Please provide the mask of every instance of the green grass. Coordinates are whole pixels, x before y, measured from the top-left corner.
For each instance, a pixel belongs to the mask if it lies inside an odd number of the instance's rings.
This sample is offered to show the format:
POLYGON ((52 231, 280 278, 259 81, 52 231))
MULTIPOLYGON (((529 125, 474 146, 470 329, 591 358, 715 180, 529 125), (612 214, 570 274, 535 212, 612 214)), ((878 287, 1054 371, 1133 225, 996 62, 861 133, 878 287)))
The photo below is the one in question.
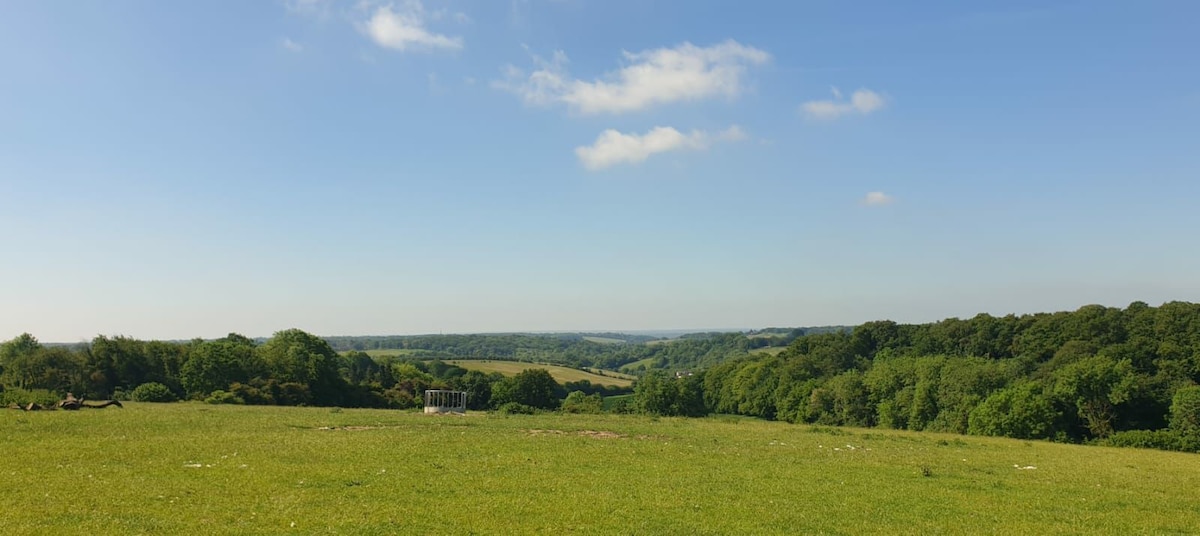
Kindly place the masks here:
POLYGON ((627 342, 621 339, 605 337, 589 336, 584 336, 583 338, 584 340, 601 344, 617 344, 624 343, 627 342))
POLYGON ((660 357, 649 357, 651 358, 646 358, 636 361, 628 363, 619 367, 619 371, 625 372, 635 370, 643 364, 647 369, 654 368, 660 357))
POLYGON ((1188 454, 930 434, 816 427, 721 417, 694 420, 605 415, 433 416, 395 411, 129 403, 125 409, 0 414, 0 469, 6 491, 0 495, 0 534, 280 534, 284 533, 395 534, 960 534, 1185 534, 1200 528, 1200 457, 1188 454))
MULTIPOLYGON (((423 350, 405 349, 370 349, 363 352, 372 357, 397 356, 401 357, 408 356, 419 355, 427 352, 423 350)), ((349 353, 348 351, 340 353, 344 354, 349 353)))
POLYGON ((777 355, 781 353, 787 349, 787 347, 780 346, 778 347, 764 347, 752 349, 749 353, 756 354, 760 354, 777 355))
POLYGON ((485 372, 498 372, 507 376, 515 375, 526 369, 539 368, 546 369, 558 383, 575 382, 583 380, 587 380, 594 384, 622 387, 628 387, 632 385, 633 381, 629 376, 622 374, 601 375, 594 373, 562 366, 511 361, 481 360, 449 360, 444 361, 470 370, 479 370, 485 372))
POLYGON ((624 403, 632 403, 634 395, 632 394, 627 394, 625 395, 617 395, 604 397, 602 406, 605 411, 609 411, 619 404, 624 403))

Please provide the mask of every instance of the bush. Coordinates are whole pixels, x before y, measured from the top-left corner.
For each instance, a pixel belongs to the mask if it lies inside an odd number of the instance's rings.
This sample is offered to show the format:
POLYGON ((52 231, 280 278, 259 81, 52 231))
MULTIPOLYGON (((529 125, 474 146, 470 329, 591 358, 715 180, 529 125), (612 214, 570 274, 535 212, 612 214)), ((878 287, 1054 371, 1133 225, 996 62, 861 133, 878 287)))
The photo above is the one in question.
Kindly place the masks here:
POLYGON ((1052 437, 1054 433, 1053 426, 1059 416, 1049 399, 1043 393, 1041 387, 1036 384, 1028 383, 1004 389, 993 393, 968 414, 968 433, 972 435, 1002 436, 1020 439, 1042 439, 1052 437))
POLYGON ((396 409, 408 409, 420 406, 419 402, 412 394, 407 391, 393 388, 384 391, 383 396, 387 403, 388 407, 396 409))
POLYGON ((560 387, 546 369, 535 368, 525 370, 513 376, 505 378, 492 386, 492 399, 494 403, 504 404, 512 402, 543 409, 554 409, 558 407, 559 403, 556 393, 560 387))
POLYGON ((0 405, 6 406, 10 404, 17 404, 24 407, 30 403, 36 403, 43 406, 54 406, 61 398, 58 393, 45 389, 32 389, 10 388, 0 392, 0 405))
POLYGON ((507 415, 519 414, 526 415, 531 415, 536 413, 537 409, 531 406, 515 402, 508 402, 498 407, 497 410, 500 414, 507 415))
POLYGON ((1182 433, 1172 430, 1133 430, 1129 431, 1116 432, 1098 443, 1104 446, 1157 449, 1161 450, 1189 452, 1200 452, 1200 434, 1190 433, 1182 433))
POLYGON ((205 399, 204 402, 210 404, 236 404, 238 405, 245 404, 245 400, 233 393, 222 390, 216 390, 211 393, 210 396, 205 399))
POLYGON ((1170 428, 1177 432, 1185 434, 1193 434, 1200 433, 1200 386, 1193 385, 1178 389, 1173 396, 1170 412, 1170 428))
POLYGON ((634 403, 633 395, 618 395, 603 398, 603 409, 605 412, 621 414, 631 414, 636 413, 637 409, 634 403))
POLYGON ((176 395, 166 386, 160 383, 154 382, 148 382, 140 385, 130 393, 130 397, 133 401, 142 402, 173 402, 177 400, 176 395))
MULTIPOLYGON (((233 382, 229 387, 228 394, 241 400, 240 402, 212 402, 215 403, 243 403, 253 405, 273 405, 275 401, 271 393, 255 386, 243 384, 238 382, 233 382)), ((224 391, 219 390, 213 392, 209 398, 211 398, 218 393, 224 393, 224 391)))
POLYGON ((565 413, 578 413, 593 414, 600 413, 603 408, 603 398, 598 394, 593 394, 587 395, 582 392, 577 390, 570 393, 563 402, 560 409, 565 413))

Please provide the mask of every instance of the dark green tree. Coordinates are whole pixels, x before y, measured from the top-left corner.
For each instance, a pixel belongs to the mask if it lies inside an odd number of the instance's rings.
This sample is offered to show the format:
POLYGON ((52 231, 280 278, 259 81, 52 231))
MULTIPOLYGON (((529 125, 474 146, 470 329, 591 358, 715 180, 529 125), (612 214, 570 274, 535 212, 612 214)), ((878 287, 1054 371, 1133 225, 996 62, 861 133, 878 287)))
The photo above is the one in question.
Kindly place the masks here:
POLYGON ((217 390, 228 390, 234 382, 245 383, 250 379, 250 371, 253 367, 251 363, 254 358, 254 349, 252 345, 226 340, 217 340, 202 343, 192 348, 189 358, 183 366, 179 376, 180 382, 190 397, 203 398, 217 390))
POLYGON ((992 394, 969 414, 968 434, 976 435, 1001 436, 1024 439, 1036 439, 1052 437, 1054 430, 1054 424, 1058 418, 1058 414, 1053 404, 1040 385, 1031 382, 1004 389, 992 394))
POLYGON ((1185 434, 1200 434, 1200 386, 1193 385, 1177 389, 1173 397, 1170 412, 1170 429, 1185 434))
POLYGON ((1116 406, 1131 399, 1136 395, 1137 381, 1131 363, 1124 360, 1119 362, 1103 356, 1096 356, 1078 360, 1056 371, 1054 377, 1054 394, 1075 407, 1079 417, 1083 419, 1091 435, 1097 437, 1106 437, 1114 431, 1113 422, 1116 416, 1116 406))
MULTIPOLYGON (((256 352, 265 364, 273 379, 278 380, 281 384, 294 383, 304 387, 311 395, 312 404, 322 406, 330 406, 339 404, 346 384, 339 373, 339 359, 335 351, 323 339, 298 329, 290 329, 275 333, 265 344, 257 348, 256 352)), ((277 395, 277 400, 283 400, 277 395)))
POLYGON ((567 395, 562 404, 561 409, 564 413, 594 414, 600 413, 603 407, 603 398, 598 394, 587 395, 581 391, 573 391, 567 395))
POLYGON ((497 406, 514 402, 523 405, 541 409, 556 409, 560 403, 556 393, 561 388, 547 370, 539 368, 531 368, 496 383, 492 388, 492 405, 497 406))

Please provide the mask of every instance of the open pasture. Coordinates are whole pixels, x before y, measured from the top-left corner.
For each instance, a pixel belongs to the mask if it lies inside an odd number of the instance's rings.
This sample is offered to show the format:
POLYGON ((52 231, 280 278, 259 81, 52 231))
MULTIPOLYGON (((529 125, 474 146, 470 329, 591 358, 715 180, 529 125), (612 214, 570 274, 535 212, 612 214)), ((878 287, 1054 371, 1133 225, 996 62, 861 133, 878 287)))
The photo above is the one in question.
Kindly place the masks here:
POLYGON ((0 414, 0 470, 7 492, 0 495, 0 534, 82 533, 87 534, 403 533, 666 534, 926 534, 930 533, 1081 534, 1192 534, 1200 525, 1200 457, 1186 454, 944 435, 817 427, 736 418, 668 419, 616 415, 434 416, 398 411, 129 403, 125 409, 0 414))
POLYGON ((584 336, 583 339, 590 342, 594 342, 600 344, 624 344, 626 341, 622 339, 608 337, 590 336, 584 336))
POLYGON ((609 375, 604 375, 568 367, 554 365, 512 361, 482 360, 446 360, 445 362, 470 370, 477 370, 488 373, 497 372, 507 376, 515 375, 527 369, 539 368, 546 369, 557 382, 562 384, 584 380, 589 380, 592 384, 622 387, 630 387, 633 383, 633 378, 625 374, 613 373, 609 375))

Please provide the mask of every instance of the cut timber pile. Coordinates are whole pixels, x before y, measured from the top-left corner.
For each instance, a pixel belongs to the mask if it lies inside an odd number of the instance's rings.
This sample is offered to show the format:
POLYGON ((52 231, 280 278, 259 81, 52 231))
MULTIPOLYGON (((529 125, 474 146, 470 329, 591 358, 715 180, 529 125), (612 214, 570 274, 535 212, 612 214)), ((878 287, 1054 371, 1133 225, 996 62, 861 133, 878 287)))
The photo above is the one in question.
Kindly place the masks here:
POLYGON ((78 410, 84 408, 105 408, 109 406, 115 406, 123 408, 121 402, 114 400, 109 400, 98 403, 89 403, 82 399, 78 399, 68 392, 66 399, 60 401, 50 408, 47 408, 39 404, 32 402, 23 406, 16 404, 9 404, 8 409, 17 409, 25 411, 35 411, 49 409, 78 410))

